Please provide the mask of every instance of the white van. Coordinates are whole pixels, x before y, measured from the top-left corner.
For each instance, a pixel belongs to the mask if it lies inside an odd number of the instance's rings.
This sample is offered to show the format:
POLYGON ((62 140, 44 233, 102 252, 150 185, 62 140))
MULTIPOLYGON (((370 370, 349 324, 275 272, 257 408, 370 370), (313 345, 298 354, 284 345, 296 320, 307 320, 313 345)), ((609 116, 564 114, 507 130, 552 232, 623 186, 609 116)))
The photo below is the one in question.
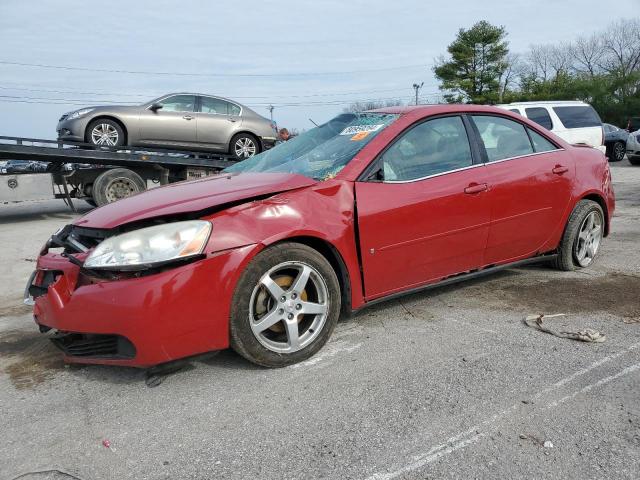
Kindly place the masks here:
POLYGON ((602 122, 598 114, 589 104, 579 101, 543 101, 539 102, 518 102, 496 106, 522 115, 537 123, 572 144, 586 144, 598 149, 605 153, 606 149, 604 142, 605 135, 602 122))

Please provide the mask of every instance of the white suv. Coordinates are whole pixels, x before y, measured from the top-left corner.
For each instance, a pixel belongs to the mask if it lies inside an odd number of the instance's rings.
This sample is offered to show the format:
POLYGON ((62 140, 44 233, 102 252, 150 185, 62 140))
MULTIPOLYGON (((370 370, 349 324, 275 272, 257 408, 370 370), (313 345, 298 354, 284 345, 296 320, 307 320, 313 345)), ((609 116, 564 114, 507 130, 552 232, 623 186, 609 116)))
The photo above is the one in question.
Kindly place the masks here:
POLYGON ((544 101, 540 102, 519 102, 508 104, 498 105, 498 107, 520 114, 537 123, 572 144, 586 144, 598 149, 605 153, 606 149, 604 142, 605 135, 602 122, 598 114, 589 104, 579 101, 544 101))

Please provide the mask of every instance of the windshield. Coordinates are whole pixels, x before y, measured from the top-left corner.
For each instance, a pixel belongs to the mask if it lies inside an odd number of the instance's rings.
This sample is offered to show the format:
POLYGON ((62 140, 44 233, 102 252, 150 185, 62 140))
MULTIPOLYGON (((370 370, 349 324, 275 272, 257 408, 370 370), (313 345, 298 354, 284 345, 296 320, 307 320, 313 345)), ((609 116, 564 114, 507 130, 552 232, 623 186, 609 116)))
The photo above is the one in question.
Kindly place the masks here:
POLYGON ((382 113, 344 113, 329 121, 267 151, 227 168, 223 172, 274 172, 299 174, 319 180, 326 180, 334 177, 358 152, 387 126, 399 117, 398 115, 382 113))

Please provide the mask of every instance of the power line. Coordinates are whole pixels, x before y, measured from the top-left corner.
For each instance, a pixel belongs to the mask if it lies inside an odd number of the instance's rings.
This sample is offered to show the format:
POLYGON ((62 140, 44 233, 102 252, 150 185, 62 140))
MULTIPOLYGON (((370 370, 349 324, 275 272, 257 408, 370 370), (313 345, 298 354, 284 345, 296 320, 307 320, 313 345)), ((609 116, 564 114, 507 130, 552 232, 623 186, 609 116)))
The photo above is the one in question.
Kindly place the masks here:
POLYGON ((427 65, 421 64, 407 65, 369 69, 327 72, 271 73, 216 73, 182 72, 152 71, 145 71, 114 69, 104 69, 72 66, 16 62, 0 60, 0 64, 5 65, 35 68, 55 69, 59 70, 125 74, 146 75, 181 76, 196 77, 229 77, 233 78, 240 77, 297 77, 320 76, 343 75, 361 73, 368 73, 399 70, 417 68, 427 68, 427 65))

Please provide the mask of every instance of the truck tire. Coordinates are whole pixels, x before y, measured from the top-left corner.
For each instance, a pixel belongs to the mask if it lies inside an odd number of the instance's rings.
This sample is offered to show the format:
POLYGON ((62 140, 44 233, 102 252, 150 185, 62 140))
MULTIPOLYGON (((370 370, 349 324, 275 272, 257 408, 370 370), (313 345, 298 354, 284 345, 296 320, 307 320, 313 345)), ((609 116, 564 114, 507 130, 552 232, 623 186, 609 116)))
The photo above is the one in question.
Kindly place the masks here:
POLYGON ((139 174, 133 171, 125 168, 116 168, 105 171, 98 176, 93 184, 92 191, 92 196, 95 204, 99 207, 136 194, 146 190, 146 183, 139 174))

